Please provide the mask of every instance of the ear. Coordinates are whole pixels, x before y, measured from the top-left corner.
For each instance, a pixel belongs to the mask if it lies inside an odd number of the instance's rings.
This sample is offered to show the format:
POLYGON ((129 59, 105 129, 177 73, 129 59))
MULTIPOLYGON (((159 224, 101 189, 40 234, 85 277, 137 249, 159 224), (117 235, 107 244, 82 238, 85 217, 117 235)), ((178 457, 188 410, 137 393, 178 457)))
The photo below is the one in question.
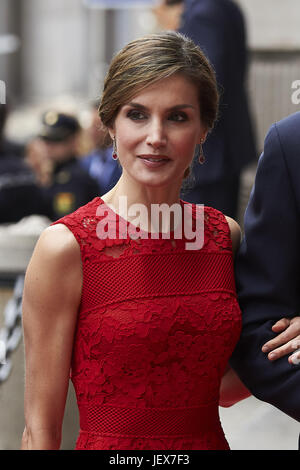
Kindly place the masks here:
POLYGON ((111 139, 113 140, 115 136, 115 129, 113 127, 109 127, 108 130, 109 134, 111 139))
POLYGON ((199 144, 203 144, 206 140, 208 133, 208 129, 201 129, 200 133, 199 134, 199 139, 197 143, 199 144))

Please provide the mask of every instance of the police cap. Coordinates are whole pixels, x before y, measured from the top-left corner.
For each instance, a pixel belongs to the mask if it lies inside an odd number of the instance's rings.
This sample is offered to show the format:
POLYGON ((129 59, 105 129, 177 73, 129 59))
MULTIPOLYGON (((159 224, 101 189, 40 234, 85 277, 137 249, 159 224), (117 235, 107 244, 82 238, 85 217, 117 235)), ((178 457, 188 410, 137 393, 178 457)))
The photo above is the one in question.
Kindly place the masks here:
POLYGON ((50 110, 46 112, 43 116, 42 121, 42 128, 38 136, 44 140, 53 141, 62 141, 76 134, 80 129, 80 125, 76 117, 66 114, 50 110))

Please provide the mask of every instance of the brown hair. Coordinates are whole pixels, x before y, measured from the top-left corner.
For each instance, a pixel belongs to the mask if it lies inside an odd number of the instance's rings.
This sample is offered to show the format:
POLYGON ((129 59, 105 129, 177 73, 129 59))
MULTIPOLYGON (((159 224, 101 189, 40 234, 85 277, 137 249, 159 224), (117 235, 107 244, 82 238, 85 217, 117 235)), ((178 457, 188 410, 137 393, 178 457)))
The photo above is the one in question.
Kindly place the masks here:
POLYGON ((177 32, 171 31, 156 33, 134 40, 127 44, 113 59, 105 79, 104 86, 99 108, 99 115, 104 125, 108 127, 112 126, 120 108, 131 100, 138 92, 157 81, 175 74, 181 74, 186 78, 191 80, 198 87, 199 104, 202 124, 210 131, 213 127, 217 116, 219 99, 215 75, 214 71, 201 49, 190 39, 177 32))

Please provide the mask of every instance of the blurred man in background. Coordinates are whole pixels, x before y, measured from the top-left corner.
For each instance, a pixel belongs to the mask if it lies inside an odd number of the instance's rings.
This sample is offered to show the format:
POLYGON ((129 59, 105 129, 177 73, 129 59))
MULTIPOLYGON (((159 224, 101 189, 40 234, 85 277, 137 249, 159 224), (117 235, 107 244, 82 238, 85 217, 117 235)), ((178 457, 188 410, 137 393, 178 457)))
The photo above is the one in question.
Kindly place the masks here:
POLYGON ((48 184, 43 189, 49 206, 50 218, 55 220, 73 211, 92 200, 94 197, 99 196, 99 187, 95 179, 91 177, 81 168, 77 155, 78 144, 81 128, 79 123, 76 117, 50 110, 43 115, 42 127, 39 136, 43 144, 43 150, 47 159, 51 162, 52 170, 48 184))
POLYGON ((22 158, 24 151, 22 146, 8 140, 5 136, 5 126, 9 111, 7 104, 1 104, 0 107, 0 224, 9 223, 15 223, 19 221, 24 217, 35 214, 38 215, 48 215, 47 205, 43 198, 43 194, 37 183, 35 174, 22 158))
POLYGON ((257 153, 245 87, 247 68, 247 52, 244 19, 239 7, 232 0, 162 0, 160 5, 155 9, 161 27, 165 29, 175 29, 189 37, 204 51, 214 68, 220 91, 220 105, 219 118, 212 132, 208 137, 203 147, 205 162, 203 166, 198 163, 198 158, 194 159, 192 171, 191 189, 182 195, 184 200, 195 203, 201 203, 217 208, 229 216, 237 219, 237 213, 241 171, 249 164, 257 160, 257 153))
POLYGON ((122 173, 122 169, 118 162, 112 158, 112 148, 110 136, 107 133, 103 127, 98 112, 98 104, 94 103, 91 114, 91 123, 88 129, 88 136, 91 143, 92 151, 87 155, 82 157, 80 161, 81 167, 88 172, 90 176, 97 180, 99 185, 99 195, 102 195, 109 191, 118 181, 122 173))

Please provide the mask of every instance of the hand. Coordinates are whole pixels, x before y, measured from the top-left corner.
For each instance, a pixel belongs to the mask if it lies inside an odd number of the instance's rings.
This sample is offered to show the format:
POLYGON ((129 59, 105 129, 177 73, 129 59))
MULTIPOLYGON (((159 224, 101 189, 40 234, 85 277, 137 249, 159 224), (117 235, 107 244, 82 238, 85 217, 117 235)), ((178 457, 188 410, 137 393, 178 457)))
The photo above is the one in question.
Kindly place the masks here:
POLYGON ((300 364, 300 315, 291 319, 283 318, 275 323, 272 328, 273 332, 279 333, 277 337, 269 341, 263 345, 262 350, 263 352, 268 353, 268 359, 272 361, 276 360, 285 355, 292 353, 288 358, 288 362, 295 365, 300 364))

